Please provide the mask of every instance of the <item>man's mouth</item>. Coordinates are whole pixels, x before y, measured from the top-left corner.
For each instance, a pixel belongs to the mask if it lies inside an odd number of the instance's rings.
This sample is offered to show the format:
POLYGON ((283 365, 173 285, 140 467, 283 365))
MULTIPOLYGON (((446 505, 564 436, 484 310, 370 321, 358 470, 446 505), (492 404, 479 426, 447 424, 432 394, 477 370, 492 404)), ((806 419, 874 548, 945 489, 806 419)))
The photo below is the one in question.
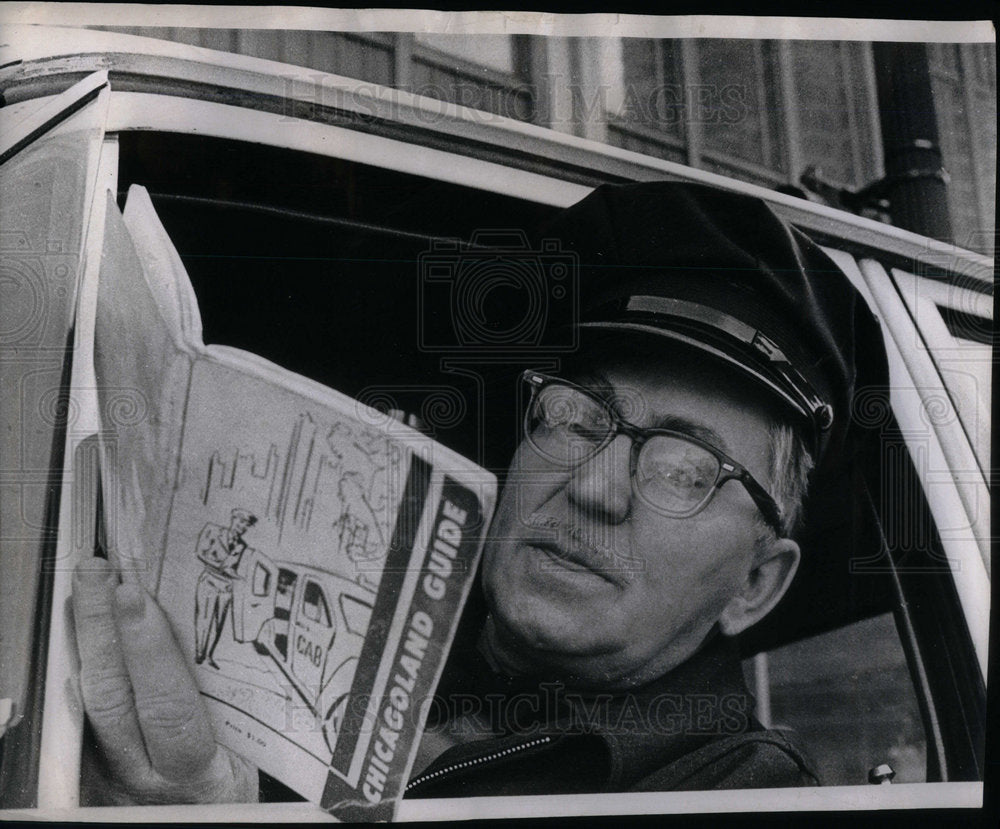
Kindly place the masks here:
POLYGON ((543 553, 545 557, 541 565, 543 569, 564 569, 597 576, 615 585, 622 585, 626 580, 623 565, 617 556, 585 543, 576 542, 566 545, 558 543, 549 538, 532 538, 525 541, 527 545, 543 553))

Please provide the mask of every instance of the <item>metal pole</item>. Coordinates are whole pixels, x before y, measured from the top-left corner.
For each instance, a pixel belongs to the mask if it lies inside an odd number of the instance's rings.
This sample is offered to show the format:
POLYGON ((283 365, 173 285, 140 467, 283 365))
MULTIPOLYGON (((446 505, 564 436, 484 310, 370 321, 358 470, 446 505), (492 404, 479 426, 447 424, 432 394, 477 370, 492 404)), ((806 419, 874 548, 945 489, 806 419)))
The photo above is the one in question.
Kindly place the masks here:
POLYGON ((887 180, 884 193, 889 200, 893 225, 944 241, 952 242, 952 232, 947 200, 947 174, 944 169, 939 140, 926 46, 918 43, 876 43, 873 47, 887 180))

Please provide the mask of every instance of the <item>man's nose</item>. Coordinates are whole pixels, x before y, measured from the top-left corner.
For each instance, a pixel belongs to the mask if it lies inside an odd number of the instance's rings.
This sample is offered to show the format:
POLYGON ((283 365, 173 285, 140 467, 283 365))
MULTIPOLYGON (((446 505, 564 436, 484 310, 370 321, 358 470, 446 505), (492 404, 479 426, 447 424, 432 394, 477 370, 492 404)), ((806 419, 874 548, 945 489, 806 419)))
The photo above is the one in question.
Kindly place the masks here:
POLYGON ((595 519, 616 523, 625 520, 631 508, 632 491, 630 476, 631 438, 619 434, 611 443, 596 455, 572 471, 567 486, 567 496, 572 504, 595 519))

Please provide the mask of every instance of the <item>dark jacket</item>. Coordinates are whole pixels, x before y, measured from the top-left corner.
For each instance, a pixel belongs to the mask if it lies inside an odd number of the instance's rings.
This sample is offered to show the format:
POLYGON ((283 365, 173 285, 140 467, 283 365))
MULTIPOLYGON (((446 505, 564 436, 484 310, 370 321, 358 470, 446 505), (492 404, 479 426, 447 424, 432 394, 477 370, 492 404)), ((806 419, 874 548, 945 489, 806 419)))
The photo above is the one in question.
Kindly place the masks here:
POLYGON ((471 700, 481 700, 493 724, 494 736, 461 744, 443 753, 433 764, 411 780, 405 796, 414 798, 639 791, 699 790, 819 785, 809 760, 781 732, 765 730, 751 715, 753 701, 745 685, 735 646, 718 636, 685 663, 653 683, 625 694, 570 693, 561 685, 503 678, 489 672, 481 658, 445 692, 461 707, 471 700))

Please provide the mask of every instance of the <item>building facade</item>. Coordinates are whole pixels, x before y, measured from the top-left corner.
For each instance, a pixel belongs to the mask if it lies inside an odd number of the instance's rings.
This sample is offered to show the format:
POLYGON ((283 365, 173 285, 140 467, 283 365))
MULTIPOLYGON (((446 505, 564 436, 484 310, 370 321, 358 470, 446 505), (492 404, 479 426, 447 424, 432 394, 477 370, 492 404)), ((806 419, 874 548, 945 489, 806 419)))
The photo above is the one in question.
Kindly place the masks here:
MULTIPOLYGON (((885 176, 875 53, 872 43, 810 40, 668 39, 332 32, 131 27, 120 31, 255 56, 389 86, 460 104, 769 187, 801 191, 805 172, 809 194, 860 190, 885 176)), ((945 174, 952 243, 988 254, 993 254, 996 158, 996 65, 994 44, 929 44, 925 47, 945 174)))

